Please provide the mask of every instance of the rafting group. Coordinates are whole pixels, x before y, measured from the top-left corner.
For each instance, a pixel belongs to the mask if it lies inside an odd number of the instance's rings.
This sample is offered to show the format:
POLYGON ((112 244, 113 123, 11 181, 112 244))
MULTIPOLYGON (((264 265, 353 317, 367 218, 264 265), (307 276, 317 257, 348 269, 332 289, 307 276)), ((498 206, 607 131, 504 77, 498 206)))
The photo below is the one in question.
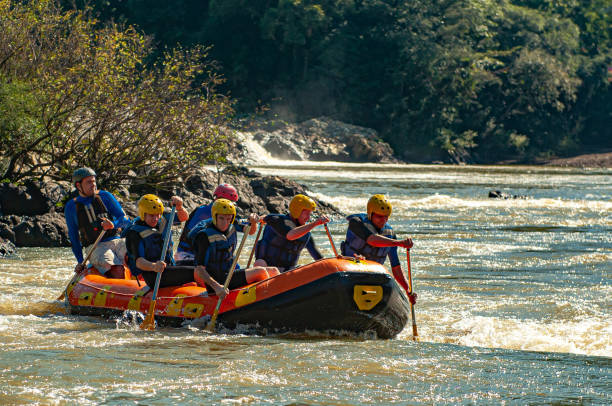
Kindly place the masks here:
MULTIPOLYGON (((126 263, 132 276, 141 278, 152 289, 158 273, 162 273, 159 287, 173 286, 194 282, 222 298, 232 289, 272 277, 295 268, 302 251, 305 247, 315 261, 323 258, 310 234, 313 228, 330 222, 324 215, 310 222, 312 212, 316 209, 316 204, 310 197, 299 194, 291 199, 288 214, 269 214, 263 217, 253 213, 243 222, 237 220, 235 204, 239 198, 237 190, 229 184, 221 184, 214 190, 212 202, 195 208, 190 214, 184 209, 182 199, 176 195, 171 197, 171 205, 176 207, 176 217, 172 219, 158 196, 151 194, 143 195, 138 202, 138 217, 130 221, 116 198, 109 192, 97 189, 96 174, 92 169, 85 167, 73 171, 73 183, 79 195, 66 203, 65 216, 73 252, 78 262, 74 272, 83 272, 83 246, 91 249, 90 264, 108 278, 124 279, 126 263), (228 287, 223 285, 232 264, 237 243, 237 232, 254 234, 258 223, 265 224, 262 238, 256 242, 254 266, 241 270, 237 264, 228 287), (165 257, 161 258, 164 232, 168 226, 185 223, 174 256, 171 239, 165 257), (98 240, 103 229, 104 237, 98 240)), ((348 228, 345 241, 341 245, 342 256, 355 256, 384 264, 388 256, 395 279, 403 287, 413 303, 417 298, 409 289, 397 252, 397 247, 412 248, 412 239, 397 240, 392 228, 387 222, 393 207, 383 194, 372 195, 367 204, 367 213, 348 215, 348 228)))
MULTIPOLYGON (((330 220, 325 216, 310 220, 317 203, 302 193, 292 197, 287 214, 271 214, 261 217, 253 212, 244 219, 238 219, 235 204, 239 198, 237 190, 229 184, 219 184, 213 192, 213 201, 195 208, 190 214, 184 209, 182 199, 176 195, 170 198, 171 211, 165 210, 162 200, 154 194, 145 194, 138 200, 138 217, 130 221, 114 194, 97 188, 95 170, 85 167, 73 171, 73 183, 79 195, 66 202, 65 216, 73 252, 77 260, 75 271, 77 276, 95 270, 102 278, 96 286, 93 276, 88 283, 80 282, 82 289, 69 301, 78 307, 100 305, 107 308, 112 300, 105 296, 112 281, 117 289, 111 296, 118 300, 122 286, 135 279, 139 289, 144 281, 144 290, 130 290, 125 295, 134 295, 129 301, 116 306, 136 309, 147 292, 154 288, 152 307, 159 288, 194 286, 205 290, 204 296, 217 296, 219 304, 233 290, 267 281, 282 280, 276 276, 304 272, 308 266, 297 266, 301 252, 306 248, 317 265, 307 278, 314 278, 314 270, 320 273, 320 280, 334 273, 353 272, 355 280, 376 280, 376 284, 354 284, 353 306, 369 310, 383 299, 383 291, 393 290, 393 295, 387 291, 384 302, 398 302, 393 280, 406 291, 401 307, 416 303, 416 294, 412 293, 411 279, 406 280, 398 255, 397 247, 412 248, 412 239, 398 240, 388 222, 393 207, 384 195, 376 194, 369 199, 366 212, 348 216, 348 229, 337 258, 324 260, 311 237, 311 229, 324 224, 334 250, 336 250, 326 225, 330 220), (254 234, 260 225, 253 252, 256 260, 251 267, 251 259, 243 270, 236 262, 247 235, 254 234), (184 224, 177 248, 174 252, 170 230, 172 225, 184 224), (388 272, 383 266, 388 256, 391 262, 393 278, 383 280, 377 277, 388 272), (372 261, 377 264, 356 269, 348 264, 351 260, 357 263, 372 261), (245 234, 237 250, 237 231, 245 234), (368 271, 367 279, 362 275, 364 270, 368 271), (263 237, 259 238, 263 226, 263 237), (84 248, 88 253, 84 259, 84 248)), ((383 335, 397 334, 401 327, 385 325, 379 329, 383 335)), ((245 304, 244 298, 236 296, 232 305, 236 308, 245 304)), ((242 289, 241 293, 251 295, 254 303, 256 290, 242 289)), ((69 295, 76 283, 76 276, 65 292, 69 295)), ((299 284, 295 288, 303 287, 307 280, 297 276, 299 284)), ((405 322, 405 309, 400 309, 402 323, 405 322)), ((175 290, 168 294, 181 296, 175 290)), ((200 309, 198 314, 210 311, 200 309)), ((383 315, 389 311, 381 308, 383 315)), ((172 306, 168 303, 164 312, 172 306)))

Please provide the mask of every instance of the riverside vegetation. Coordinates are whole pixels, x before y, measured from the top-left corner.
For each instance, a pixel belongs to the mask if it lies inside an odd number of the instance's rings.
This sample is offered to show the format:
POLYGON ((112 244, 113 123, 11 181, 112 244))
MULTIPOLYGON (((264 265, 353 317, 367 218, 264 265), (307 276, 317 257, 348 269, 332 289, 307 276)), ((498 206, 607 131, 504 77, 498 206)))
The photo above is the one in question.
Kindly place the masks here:
POLYGON ((389 0, 207 0, 171 2, 160 0, 107 1, 94 3, 101 19, 137 25, 163 47, 211 45, 210 55, 219 62, 227 81, 221 86, 239 101, 238 112, 248 112, 257 106, 270 109, 279 117, 296 121, 324 115, 353 124, 373 128, 393 147, 397 157, 413 162, 445 162, 490 163, 502 161, 534 162, 539 159, 612 149, 612 53, 612 6, 608 0, 477 0, 405 1, 389 0))
POLYGON ((105 174, 103 188, 139 176, 145 185, 166 186, 205 163, 223 163, 237 106, 238 113, 267 109, 298 119, 324 114, 351 123, 374 128, 401 159, 419 162, 489 163, 504 160, 529 162, 539 158, 612 148, 612 106, 611 6, 604 0, 583 1, 475 0, 430 2, 424 1, 356 0, 251 2, 240 0, 185 1, 170 5, 163 1, 96 1, 93 9, 75 1, 45 0, 0 0, 0 179, 15 181, 30 178, 66 179, 74 167, 86 164, 105 174))

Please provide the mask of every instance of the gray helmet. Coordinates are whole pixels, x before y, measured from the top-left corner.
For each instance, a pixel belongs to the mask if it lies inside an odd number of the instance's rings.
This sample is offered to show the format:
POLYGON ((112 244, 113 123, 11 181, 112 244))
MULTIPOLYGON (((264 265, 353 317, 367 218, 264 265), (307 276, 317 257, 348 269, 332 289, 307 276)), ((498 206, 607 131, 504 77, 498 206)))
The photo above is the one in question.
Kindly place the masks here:
POLYGON ((82 167, 77 169, 73 172, 73 184, 81 181, 85 178, 89 176, 96 176, 96 174, 94 170, 90 168, 86 167, 82 167))

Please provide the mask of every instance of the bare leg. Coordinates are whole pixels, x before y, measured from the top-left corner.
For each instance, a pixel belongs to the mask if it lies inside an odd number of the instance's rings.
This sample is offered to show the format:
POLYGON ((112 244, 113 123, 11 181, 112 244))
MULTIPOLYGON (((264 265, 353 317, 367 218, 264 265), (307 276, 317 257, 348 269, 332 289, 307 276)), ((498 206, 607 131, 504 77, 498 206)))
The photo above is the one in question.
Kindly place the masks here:
POLYGON ((257 266, 259 267, 254 267, 246 269, 245 272, 246 279, 248 283, 251 283, 260 281, 264 280, 268 278, 268 274, 265 268, 261 267, 257 266))
POLYGON ((267 267, 265 268, 270 278, 271 277, 281 274, 278 268, 274 267, 267 267))

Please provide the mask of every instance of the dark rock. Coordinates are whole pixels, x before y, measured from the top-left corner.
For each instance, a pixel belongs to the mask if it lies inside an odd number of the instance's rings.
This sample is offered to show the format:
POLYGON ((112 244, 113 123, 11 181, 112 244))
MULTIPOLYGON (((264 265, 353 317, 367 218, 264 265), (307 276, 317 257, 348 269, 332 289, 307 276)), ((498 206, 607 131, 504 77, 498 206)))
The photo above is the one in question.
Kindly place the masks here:
MULTIPOLYGON (((254 123, 243 135, 258 143, 274 158, 286 160, 292 160, 358 162, 398 162, 390 146, 379 139, 375 130, 344 123, 327 117, 322 117, 295 124, 276 122, 272 125, 266 122, 262 123, 254 123)), ((245 153, 245 148, 236 148, 232 147, 230 160, 234 162, 242 162, 246 160, 261 161, 261 157, 253 156, 253 153, 245 153)))
POLYGON ((304 160, 303 154, 301 154, 298 148, 292 143, 290 139, 285 138, 278 135, 271 135, 263 144, 264 148, 266 149, 269 154, 283 160, 297 160, 299 161, 304 160))
POLYGON ((47 213, 55 205, 41 190, 42 182, 30 180, 26 181, 24 185, 16 185, 8 183, 1 184, 0 189, 0 212, 5 215, 13 214, 20 215, 37 215, 47 213))
POLYGON ((16 248, 14 244, 10 241, 4 239, 0 237, 0 258, 8 257, 15 254, 16 252, 16 248))
POLYGON ((18 246, 41 247, 51 247, 70 246, 67 227, 63 215, 56 213, 48 213, 43 215, 34 217, 23 217, 21 223, 12 228, 15 235, 15 244, 18 246))
POLYGON ((488 196, 489 198, 506 199, 526 199, 529 198, 525 195, 513 195, 497 190, 490 190, 488 196))
POLYGON ((12 226, 6 223, 2 222, 0 222, 0 238, 6 240, 10 241, 14 243, 15 241, 15 234, 12 229, 12 226))
POLYGON ((138 215, 137 201, 126 200, 120 201, 120 202, 124 211, 128 217, 133 218, 137 217, 138 215))

